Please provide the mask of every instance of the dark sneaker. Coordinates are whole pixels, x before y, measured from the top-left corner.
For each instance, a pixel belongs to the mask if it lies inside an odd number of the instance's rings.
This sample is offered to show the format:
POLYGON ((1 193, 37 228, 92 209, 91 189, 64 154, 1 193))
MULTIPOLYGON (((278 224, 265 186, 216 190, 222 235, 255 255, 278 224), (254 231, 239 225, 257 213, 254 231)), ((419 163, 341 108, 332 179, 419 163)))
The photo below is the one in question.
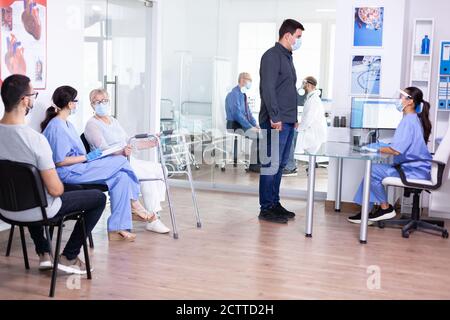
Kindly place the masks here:
POLYGON ((286 209, 280 204, 279 204, 275 206, 274 205, 273 210, 280 215, 284 216, 289 219, 294 219, 295 217, 296 216, 294 212, 289 211, 286 209))
MULTIPOLYGON (((356 224, 360 224, 361 222, 361 212, 357 214, 346 219, 350 222, 356 224)), ((368 225, 372 225, 373 223, 370 219, 372 214, 370 212, 369 215, 368 225)))
POLYGON ((288 222, 288 218, 283 215, 278 214, 278 213, 273 210, 269 209, 270 210, 261 210, 261 211, 258 218, 261 220, 264 220, 270 222, 276 223, 285 224, 288 222))
POLYGON ((260 173, 261 169, 262 168, 258 165, 250 165, 248 169, 249 173, 250 172, 260 173))
POLYGON ((391 206, 390 204, 388 209, 381 209, 381 206, 378 210, 371 214, 369 216, 370 221, 374 222, 391 219, 395 217, 396 215, 396 213, 392 205, 391 206))
POLYGON ((298 174, 297 168, 296 168, 292 170, 283 169, 282 174, 282 176, 286 177, 293 176, 297 176, 298 174))

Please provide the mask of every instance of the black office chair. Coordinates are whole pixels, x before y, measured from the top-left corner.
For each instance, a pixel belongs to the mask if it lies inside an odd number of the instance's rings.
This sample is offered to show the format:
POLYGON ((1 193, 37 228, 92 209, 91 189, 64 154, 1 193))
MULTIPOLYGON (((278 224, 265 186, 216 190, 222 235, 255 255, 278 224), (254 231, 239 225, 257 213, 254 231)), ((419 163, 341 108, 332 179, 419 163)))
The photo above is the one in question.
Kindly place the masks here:
MULTIPOLYGON (((43 226, 50 249, 52 251, 50 232, 48 227, 58 227, 58 231, 55 250, 53 256, 53 268, 49 296, 54 298, 61 243, 62 233, 64 222, 68 220, 75 220, 80 221, 83 227, 84 235, 83 247, 87 272, 87 278, 92 280, 90 263, 86 238, 85 225, 83 212, 77 212, 69 213, 63 216, 54 217, 49 219, 45 209, 48 205, 44 186, 39 171, 32 165, 4 160, 0 160, 0 209, 17 212, 34 208, 40 208, 42 213, 42 220, 35 222, 23 222, 7 218, 0 214, 0 219, 13 226, 17 225, 19 227, 21 239, 25 268, 29 270, 29 264, 25 239, 24 234, 24 227, 35 226, 43 226)), ((10 241, 12 240, 10 233, 10 241)), ((18 216, 22 213, 17 213, 18 216)))
POLYGON ((405 196, 413 195, 413 204, 411 218, 407 218, 403 217, 398 220, 392 220, 380 221, 377 225, 381 228, 388 226, 395 225, 402 226, 402 237, 408 238, 412 230, 429 230, 439 232, 443 238, 449 238, 448 230, 444 228, 444 221, 436 220, 421 220, 420 215, 420 195, 422 191, 431 192, 439 189, 442 185, 444 181, 448 179, 449 175, 450 147, 450 126, 447 133, 436 152, 432 160, 421 160, 407 161, 394 166, 400 175, 400 178, 390 177, 383 179, 383 185, 388 186, 403 187, 405 196), (415 162, 430 162, 432 166, 431 176, 431 180, 407 179, 402 167, 406 163, 412 163, 415 162))
MULTIPOLYGON (((108 186, 104 184, 64 184, 64 192, 76 191, 85 190, 99 190, 103 192, 108 192, 108 186)), ((15 225, 11 224, 8 243, 5 256, 8 257, 10 254, 12 244, 13 236, 14 238, 15 225)), ((80 137, 86 149, 86 153, 90 152, 90 147, 83 133, 80 137)), ((94 249, 94 244, 93 240, 92 233, 88 234, 89 247, 94 249)), ((53 235, 54 227, 50 225, 50 239, 53 235)))

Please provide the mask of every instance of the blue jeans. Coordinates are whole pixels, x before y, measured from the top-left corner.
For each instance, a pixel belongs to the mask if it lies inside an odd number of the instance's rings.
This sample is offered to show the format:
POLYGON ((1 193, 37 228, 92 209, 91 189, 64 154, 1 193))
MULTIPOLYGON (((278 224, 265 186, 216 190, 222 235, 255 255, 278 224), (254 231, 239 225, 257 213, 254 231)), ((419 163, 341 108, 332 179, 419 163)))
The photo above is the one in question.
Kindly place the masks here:
POLYGON ((295 129, 294 128, 295 124, 289 124, 283 123, 281 131, 272 130, 271 127, 270 122, 265 122, 261 124, 262 134, 262 142, 260 158, 262 166, 261 171, 259 185, 259 197, 261 210, 266 210, 271 208, 280 203, 280 198, 279 194, 282 175, 282 171, 287 164, 294 136, 295 129))
MULTIPOLYGON (((61 196, 62 205, 56 216, 64 216, 70 213, 80 211, 84 211, 84 217, 86 230, 86 234, 89 234, 94 228, 102 214, 106 203, 106 197, 100 190, 81 190, 79 191, 72 191, 63 193, 61 196)), ((72 260, 78 256, 83 243, 83 232, 81 223, 78 221, 75 226, 69 239, 62 253, 67 259, 72 260)), ((48 242, 44 236, 44 230, 42 226, 32 226, 28 228, 31 236, 34 242, 37 254, 49 253, 50 250, 48 242)))

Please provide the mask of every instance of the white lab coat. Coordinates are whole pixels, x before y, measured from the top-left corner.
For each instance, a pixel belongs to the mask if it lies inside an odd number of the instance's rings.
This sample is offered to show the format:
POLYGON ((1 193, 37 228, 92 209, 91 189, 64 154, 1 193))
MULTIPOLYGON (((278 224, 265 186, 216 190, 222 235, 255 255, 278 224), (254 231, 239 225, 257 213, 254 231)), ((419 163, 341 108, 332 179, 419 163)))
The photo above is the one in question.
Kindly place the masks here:
POLYGON ((298 129, 298 135, 296 145, 295 153, 314 152, 325 142, 327 141, 327 124, 323 105, 320 96, 320 90, 315 90, 307 95, 307 98, 304 105, 304 109, 298 129))

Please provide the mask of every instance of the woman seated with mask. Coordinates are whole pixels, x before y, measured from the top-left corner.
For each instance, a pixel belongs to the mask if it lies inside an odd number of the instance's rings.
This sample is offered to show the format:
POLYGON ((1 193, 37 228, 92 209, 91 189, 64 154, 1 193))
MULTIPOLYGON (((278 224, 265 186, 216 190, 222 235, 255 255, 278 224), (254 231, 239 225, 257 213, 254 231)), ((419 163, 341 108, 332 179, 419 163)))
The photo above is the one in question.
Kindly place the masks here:
MULTIPOLYGON (((131 156, 132 150, 131 146, 127 145, 128 141, 128 136, 117 120, 110 115, 109 95, 104 89, 95 89, 90 94, 90 102, 94 112, 94 116, 87 122, 84 134, 92 149, 99 149, 104 150, 116 145, 126 145, 126 147, 117 153, 126 157, 130 156, 131 166, 139 179, 162 179, 158 181, 143 181, 140 185, 145 207, 151 214, 151 218, 147 223, 146 230, 159 233, 166 233, 170 231, 159 219, 157 212, 161 211, 161 202, 165 200, 165 185, 163 181, 163 172, 160 164, 155 162, 140 160, 131 156)), ((147 149, 156 146, 155 141, 141 141, 136 144, 137 149, 147 149)), ((133 217, 139 220, 140 214, 139 210, 133 210, 133 217)))
POLYGON ((53 159, 56 165, 59 177, 65 184, 106 184, 109 189, 111 204, 111 215, 108 220, 108 234, 109 240, 117 240, 134 241, 136 235, 130 232, 132 228, 131 207, 145 219, 151 220, 151 215, 145 212, 138 200, 140 192, 138 179, 124 156, 110 156, 101 158, 102 154, 100 150, 95 150, 87 154, 83 144, 73 124, 67 118, 76 111, 78 99, 76 90, 69 86, 63 86, 56 89, 52 96, 53 106, 47 109, 46 117, 41 126, 44 135, 48 140, 53 153, 53 159))
MULTIPOLYGON (((430 104, 423 100, 423 94, 421 90, 415 87, 410 87, 400 91, 401 93, 401 100, 397 107, 398 111, 403 113, 403 118, 396 130, 390 146, 379 149, 379 152, 394 155, 394 163, 398 164, 406 161, 417 160, 426 160, 403 164, 402 167, 408 179, 430 179, 431 163, 427 161, 433 159, 427 148, 432 126, 429 117, 430 104)), ((399 174, 393 166, 388 164, 375 164, 372 169, 370 189, 370 202, 371 208, 375 202, 380 205, 377 211, 369 213, 369 221, 372 222, 394 218, 396 214, 392 205, 388 203, 386 191, 382 183, 383 179, 387 177, 399 177, 399 174)), ((362 182, 353 201, 361 205, 362 203, 363 184, 362 182)), ((361 223, 361 213, 347 219, 353 223, 361 223)))

